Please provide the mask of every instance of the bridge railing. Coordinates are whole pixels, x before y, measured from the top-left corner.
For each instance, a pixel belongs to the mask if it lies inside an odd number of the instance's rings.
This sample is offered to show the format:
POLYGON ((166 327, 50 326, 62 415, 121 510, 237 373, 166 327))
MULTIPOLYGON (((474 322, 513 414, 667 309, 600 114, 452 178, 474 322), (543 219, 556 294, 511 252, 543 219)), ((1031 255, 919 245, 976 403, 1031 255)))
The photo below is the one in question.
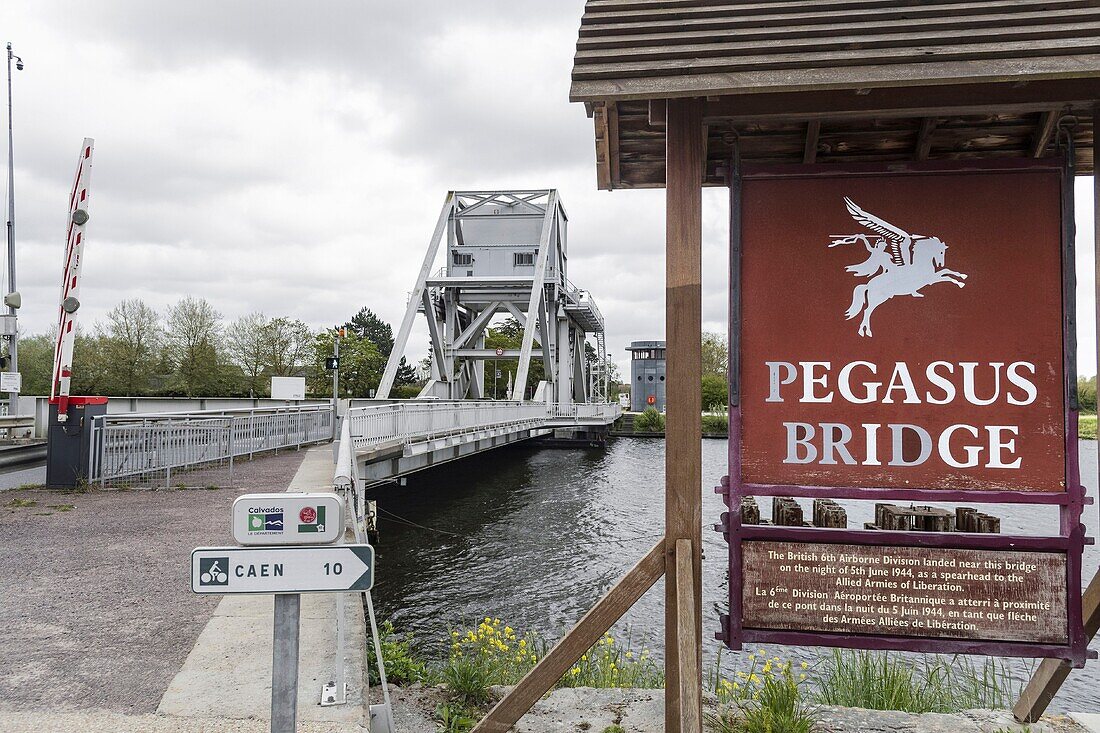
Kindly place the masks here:
POLYGON ((361 448, 398 441, 404 444, 490 429, 542 424, 548 417, 547 407, 543 403, 495 401, 491 402, 447 401, 436 401, 381 405, 348 409, 346 418, 350 426, 350 432, 356 448, 361 448))
POLYGON ((89 481, 104 484, 128 477, 146 477, 170 486, 172 473, 210 464, 227 462, 232 477, 232 461, 236 457, 331 440, 335 429, 332 405, 206 411, 187 413, 161 413, 106 415, 93 419, 92 424, 89 481))
POLYGON ((621 415, 621 406, 616 403, 577 403, 571 405, 561 406, 557 405, 551 406, 549 416, 553 418, 564 419, 598 419, 611 423, 621 415))

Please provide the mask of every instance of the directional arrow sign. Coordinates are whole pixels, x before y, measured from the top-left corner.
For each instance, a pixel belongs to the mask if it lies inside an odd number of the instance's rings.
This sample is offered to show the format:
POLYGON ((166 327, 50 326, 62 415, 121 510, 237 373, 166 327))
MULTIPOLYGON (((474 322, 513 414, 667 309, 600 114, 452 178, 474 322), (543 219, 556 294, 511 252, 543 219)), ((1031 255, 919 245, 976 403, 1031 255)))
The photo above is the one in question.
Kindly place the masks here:
POLYGON ((232 547, 197 548, 191 554, 191 582, 193 592, 200 594, 274 593, 297 593, 359 591, 369 590, 373 584, 374 550, 369 544, 251 548, 232 547))

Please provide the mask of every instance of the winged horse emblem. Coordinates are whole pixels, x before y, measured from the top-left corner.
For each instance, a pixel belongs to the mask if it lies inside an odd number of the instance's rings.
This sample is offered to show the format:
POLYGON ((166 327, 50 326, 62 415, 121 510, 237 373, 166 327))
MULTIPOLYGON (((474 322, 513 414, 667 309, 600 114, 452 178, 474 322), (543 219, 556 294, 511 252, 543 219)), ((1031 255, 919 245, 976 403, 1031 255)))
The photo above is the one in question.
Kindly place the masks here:
POLYGON ((844 197, 847 210, 855 221, 873 232, 874 237, 863 233, 851 235, 831 235, 830 247, 862 243, 870 255, 864 262, 846 267, 846 271, 869 280, 854 287, 852 302, 845 314, 848 321, 863 313, 858 332, 860 336, 872 337, 871 316, 880 305, 896 296, 908 295, 917 298, 925 297, 919 290, 929 285, 946 281, 963 288, 968 275, 946 268, 944 264, 947 246, 940 238, 910 233, 862 209, 849 198, 844 197))

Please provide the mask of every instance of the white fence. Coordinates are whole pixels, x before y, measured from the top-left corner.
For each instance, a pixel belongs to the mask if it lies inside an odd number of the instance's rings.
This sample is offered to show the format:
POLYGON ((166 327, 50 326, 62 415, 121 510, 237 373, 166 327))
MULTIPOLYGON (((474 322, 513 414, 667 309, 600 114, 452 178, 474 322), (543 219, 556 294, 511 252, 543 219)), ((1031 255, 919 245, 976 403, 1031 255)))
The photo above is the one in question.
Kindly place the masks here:
POLYGON ((536 426, 545 422, 548 416, 546 405, 541 403, 489 401, 485 402, 431 401, 350 408, 346 415, 354 445, 358 448, 399 441, 405 444, 465 433, 472 433, 496 428, 536 426))
POLYGON ((622 413, 618 404, 577 404, 564 407, 552 406, 536 402, 490 401, 441 401, 421 401, 350 408, 346 414, 355 448, 364 448, 379 444, 400 442, 404 444, 494 429, 539 427, 553 420, 577 421, 592 420, 609 424, 622 413))
POLYGON ((92 424, 89 481, 103 483, 133 476, 163 475, 165 485, 171 484, 172 472, 225 461, 231 469, 234 457, 331 440, 335 431, 332 405, 308 406, 177 413, 107 415, 95 419, 92 424))

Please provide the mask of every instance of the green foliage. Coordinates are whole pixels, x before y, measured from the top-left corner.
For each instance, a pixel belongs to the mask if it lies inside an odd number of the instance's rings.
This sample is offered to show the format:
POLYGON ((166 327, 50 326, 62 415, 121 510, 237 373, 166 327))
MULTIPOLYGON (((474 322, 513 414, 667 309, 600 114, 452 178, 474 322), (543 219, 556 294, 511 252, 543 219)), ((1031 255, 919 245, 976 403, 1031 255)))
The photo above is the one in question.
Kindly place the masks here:
POLYGON ((468 706, 455 701, 450 701, 441 704, 436 708, 435 717, 440 733, 466 733, 476 725, 478 716, 475 710, 471 710, 468 706))
POLYGON ((574 664, 559 681, 560 687, 631 688, 645 688, 654 689, 664 686, 664 676, 662 668, 651 660, 647 648, 636 653, 630 638, 620 641, 610 634, 606 635, 574 664))
POLYGON ((1078 399, 1081 410, 1086 412, 1097 413, 1097 381, 1095 376, 1087 378, 1078 378, 1078 399))
POLYGON ((710 411, 725 410, 729 400, 728 384, 725 376, 706 374, 702 378, 701 387, 703 408, 710 411))
POLYGON ((707 717, 708 727, 716 733, 812 733, 816 724, 816 714, 803 700, 802 689, 807 679, 805 662, 795 672, 790 661, 783 661, 778 657, 768 658, 765 651, 761 650, 747 656, 751 667, 746 671, 738 671, 735 681, 724 679, 720 672, 721 659, 720 654, 711 678, 711 684, 723 708, 707 717))
POLYGON ((635 432, 645 433, 649 432, 656 433, 664 432, 665 428, 665 416, 660 413, 653 407, 648 407, 639 415, 635 417, 633 425, 635 432))
POLYGON ((54 336, 47 334, 43 334, 19 338, 18 346, 19 370, 22 375, 22 393, 28 395, 49 395, 51 390, 51 374, 56 340, 54 336))
MULTIPOLYGON (((510 374, 514 384, 518 369, 518 359, 512 358, 494 359, 486 365, 484 390, 486 395, 499 399, 508 399, 507 388, 510 374), (501 370, 501 378, 495 378, 495 370, 501 370)), ((514 317, 508 317, 497 325, 487 328, 485 332, 485 349, 520 349, 522 345, 523 329, 514 317)), ((543 376, 542 359, 537 357, 541 352, 536 338, 532 352, 533 356, 529 370, 526 387, 528 393, 532 393, 543 376)))
POLYGON ((626 733, 626 731, 621 725, 615 724, 611 724, 603 729, 602 733, 626 733))
POLYGON ((728 432, 728 416, 724 415, 711 415, 710 414, 702 416, 702 433, 710 435, 726 435, 728 432))
MULTIPOLYGON (((384 621, 379 628, 379 640, 388 683, 400 685, 424 681, 427 674, 427 665, 415 656, 412 650, 413 634, 397 635, 391 621, 384 621)), ((381 681, 374 655, 368 655, 368 671, 370 684, 379 685, 381 681)))
POLYGON ((421 390, 421 386, 414 384, 407 384, 395 386, 391 389, 390 397, 396 399, 412 399, 417 397, 421 390))
MULTIPOLYGON (((365 398, 370 396, 370 392, 377 389, 386 365, 386 359, 371 340, 350 331, 340 341, 340 397, 365 398)), ((333 354, 335 333, 331 330, 324 330, 314 337, 312 353, 312 364, 308 372, 307 383, 312 394, 331 395, 332 383, 332 373, 325 369, 325 360, 333 354)))
POLYGON ((833 654, 824 660, 824 665, 817 679, 818 701, 825 704, 872 709, 897 710, 915 713, 937 712, 946 713, 975 708, 998 709, 1009 706, 1018 694, 1017 685, 1003 664, 994 659, 988 659, 978 666, 967 658, 928 656, 919 665, 911 659, 888 653, 834 650, 833 654))
POLYGON ((1097 437, 1097 415, 1083 415, 1079 415, 1078 438, 1086 440, 1095 440, 1097 437))

